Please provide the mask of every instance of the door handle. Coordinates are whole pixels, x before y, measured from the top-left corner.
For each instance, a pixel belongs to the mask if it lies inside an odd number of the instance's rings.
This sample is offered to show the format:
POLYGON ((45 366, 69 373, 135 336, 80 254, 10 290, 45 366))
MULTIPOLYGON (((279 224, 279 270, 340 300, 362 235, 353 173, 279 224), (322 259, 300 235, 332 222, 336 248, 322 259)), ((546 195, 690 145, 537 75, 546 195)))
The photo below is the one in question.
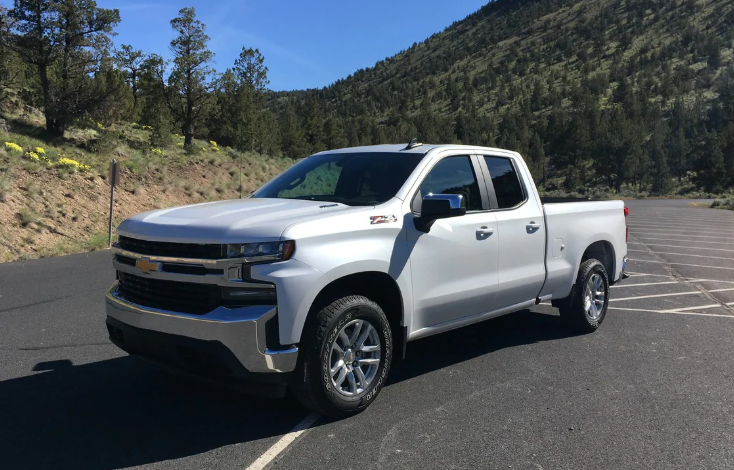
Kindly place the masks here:
POLYGON ((531 222, 527 224, 526 227, 529 232, 531 231, 535 231, 541 228, 541 225, 537 223, 533 222, 531 222))
POLYGON ((491 235, 494 233, 494 229, 493 228, 489 228, 485 226, 484 226, 479 229, 475 232, 479 235, 491 235))

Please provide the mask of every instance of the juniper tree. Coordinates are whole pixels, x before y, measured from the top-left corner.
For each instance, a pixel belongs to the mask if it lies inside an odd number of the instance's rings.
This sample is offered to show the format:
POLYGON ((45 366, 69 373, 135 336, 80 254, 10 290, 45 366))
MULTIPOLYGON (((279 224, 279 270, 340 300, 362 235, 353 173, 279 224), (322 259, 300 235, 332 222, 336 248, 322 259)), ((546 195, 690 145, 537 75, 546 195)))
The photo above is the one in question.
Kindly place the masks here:
MULTIPOLYGON (((211 82, 214 72, 209 65, 215 55, 208 49, 207 44, 210 38, 205 32, 206 26, 196 18, 195 8, 181 8, 179 16, 170 21, 172 28, 179 35, 170 42, 170 49, 173 55, 173 68, 168 78, 165 90, 166 101, 173 117, 180 126, 184 137, 184 144, 185 148, 191 148, 197 127, 201 125, 210 100, 211 82)), ((159 78, 163 80, 162 74, 159 78)))
POLYGON ((100 70, 101 59, 110 43, 110 34, 120 19, 118 10, 98 8, 94 0, 17 0, 8 15, 13 21, 7 46, 19 54, 22 60, 36 69, 46 122, 47 133, 53 137, 63 136, 64 132, 74 119, 89 113, 106 100, 115 90, 96 86, 91 77, 100 70))

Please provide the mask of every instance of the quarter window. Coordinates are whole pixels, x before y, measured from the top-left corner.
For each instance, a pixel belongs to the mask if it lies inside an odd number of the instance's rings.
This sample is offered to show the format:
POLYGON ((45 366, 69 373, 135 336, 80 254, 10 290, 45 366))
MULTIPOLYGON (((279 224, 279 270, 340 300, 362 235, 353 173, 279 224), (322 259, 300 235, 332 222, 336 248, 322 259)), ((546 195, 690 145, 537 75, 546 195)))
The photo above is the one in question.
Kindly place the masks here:
POLYGON ((505 209, 515 207, 524 201, 525 197, 519 177, 511 160, 506 158, 485 156, 485 160, 490 173, 499 209, 505 209))
POLYGON ((433 167, 422 183, 413 204, 413 210, 419 213, 422 199, 429 194, 459 194, 463 196, 468 211, 475 211, 482 210, 481 197, 478 184, 469 156, 456 156, 443 159, 433 167))

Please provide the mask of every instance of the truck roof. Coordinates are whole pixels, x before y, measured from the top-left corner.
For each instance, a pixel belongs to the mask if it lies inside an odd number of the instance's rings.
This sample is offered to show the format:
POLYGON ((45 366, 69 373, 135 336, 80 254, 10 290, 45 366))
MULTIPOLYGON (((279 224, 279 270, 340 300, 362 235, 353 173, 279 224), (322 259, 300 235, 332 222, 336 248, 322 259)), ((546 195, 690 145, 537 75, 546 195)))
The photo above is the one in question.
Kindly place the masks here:
POLYGON ((403 154, 407 153, 414 154, 425 154, 432 150, 437 148, 454 149, 465 149, 468 151, 474 151, 478 150, 487 151, 496 151, 507 152, 507 150, 486 147, 454 144, 422 144, 406 151, 407 143, 404 144, 388 144, 368 146, 351 147, 324 151, 316 154, 331 153, 394 153, 403 154))

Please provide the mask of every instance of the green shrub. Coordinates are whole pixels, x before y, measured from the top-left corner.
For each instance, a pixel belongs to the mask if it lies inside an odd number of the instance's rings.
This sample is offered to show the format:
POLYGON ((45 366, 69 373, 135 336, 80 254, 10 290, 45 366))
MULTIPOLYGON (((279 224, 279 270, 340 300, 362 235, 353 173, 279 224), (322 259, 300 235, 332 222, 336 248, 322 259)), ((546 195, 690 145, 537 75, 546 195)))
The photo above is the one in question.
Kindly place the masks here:
POLYGON ((26 208, 21 210, 17 215, 22 227, 26 227, 31 224, 35 224, 40 220, 40 216, 35 212, 31 210, 26 208))

